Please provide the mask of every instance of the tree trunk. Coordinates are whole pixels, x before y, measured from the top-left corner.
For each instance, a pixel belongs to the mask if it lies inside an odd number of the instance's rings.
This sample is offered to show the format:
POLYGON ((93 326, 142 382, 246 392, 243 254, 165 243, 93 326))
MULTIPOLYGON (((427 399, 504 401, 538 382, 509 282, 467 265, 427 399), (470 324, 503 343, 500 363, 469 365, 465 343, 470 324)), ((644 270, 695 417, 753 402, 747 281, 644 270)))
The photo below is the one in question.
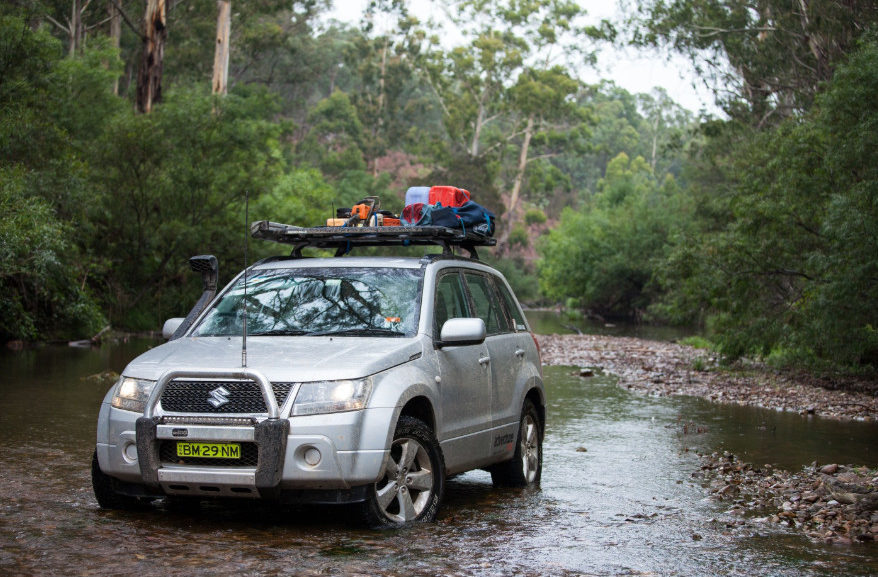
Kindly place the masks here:
POLYGON ((79 0, 72 0, 71 5, 71 18, 69 24, 69 55, 72 59, 76 54, 80 47, 82 39, 82 16, 79 0))
POLYGON ((136 106, 138 112, 147 113, 151 112, 153 104, 161 101, 161 82, 164 44, 167 36, 166 19, 166 0, 148 0, 145 18, 145 29, 142 58, 138 75, 136 106))
MULTIPOLYGON (((109 20, 109 36, 111 40, 111 45, 118 50, 121 43, 121 34, 122 20, 121 13, 117 7, 114 0, 107 0, 107 12, 109 20)), ((119 78, 117 77, 114 82, 113 91, 115 95, 119 95, 119 78)))
POLYGON ((659 110, 656 110, 656 115, 655 119, 653 123, 653 134, 651 150, 651 154, 650 165, 654 172, 655 172, 657 161, 657 150, 658 132, 660 123, 661 113, 659 110))
POLYGON ((506 251, 506 245, 513 227, 517 220, 517 209, 525 175, 528 161, 529 145, 533 135, 535 122, 535 113, 531 113, 528 118, 520 151, 520 155, 515 178, 509 201, 502 219, 504 226, 498 241, 501 251, 506 251))
POLYGON ((109 36, 111 40, 111 45, 117 49, 120 47, 122 26, 122 16, 120 10, 117 8, 115 0, 107 0, 107 13, 109 20, 109 36))
MULTIPOLYGON (((378 143, 378 138, 383 134, 384 126, 384 111, 386 98, 385 93, 386 87, 387 55, 389 48, 389 40, 385 37, 381 55, 381 60, 379 80, 379 92, 377 106, 377 112, 376 127, 373 133, 374 141, 378 143)), ((372 160, 373 167, 372 176, 377 179, 378 173, 378 157, 377 150, 375 156, 372 160)))
POLYGON ((228 74, 230 54, 231 0, 217 0, 218 15, 212 89, 214 94, 223 95, 227 94, 228 86, 228 74))
POLYGON ((479 98, 478 109, 470 150, 470 157, 475 160, 479 154, 480 140, 481 134, 484 124, 486 114, 485 107, 485 101, 489 90, 485 89, 481 93, 479 98))

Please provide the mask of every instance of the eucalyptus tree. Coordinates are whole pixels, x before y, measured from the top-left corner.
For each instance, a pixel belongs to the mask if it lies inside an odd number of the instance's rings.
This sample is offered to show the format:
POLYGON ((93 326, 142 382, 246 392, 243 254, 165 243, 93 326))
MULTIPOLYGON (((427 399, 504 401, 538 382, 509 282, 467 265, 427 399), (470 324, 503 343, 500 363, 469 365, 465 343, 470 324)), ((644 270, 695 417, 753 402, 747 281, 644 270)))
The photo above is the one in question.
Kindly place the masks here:
POLYGON ((630 21, 634 28, 633 41, 638 45, 667 46, 690 57, 698 72, 714 90, 718 101, 731 116, 749 119, 755 126, 774 122, 809 109, 822 84, 831 79, 835 68, 852 49, 861 35, 878 23, 878 7, 873 0, 714 0, 631 0, 637 11, 630 21))
POLYGON ((502 193, 500 243, 504 247, 511 231, 520 218, 520 202, 526 191, 528 164, 560 154, 560 147, 571 142, 570 134, 582 132, 586 118, 574 104, 574 98, 581 86, 568 70, 573 67, 593 61, 595 42, 609 35, 609 28, 588 26, 584 22, 585 12, 578 3, 567 0, 465 0, 454 5, 455 13, 450 15, 455 25, 469 40, 467 44, 446 54, 435 52, 428 68, 429 77, 444 111, 449 135, 458 150, 464 150, 470 161, 491 156, 497 167, 495 178, 500 188, 508 192, 502 193))
POLYGON ((788 119, 775 130, 756 133, 731 161, 729 168, 739 176, 724 207, 734 217, 715 232, 698 239, 700 246, 676 250, 671 268, 685 295, 698 295, 711 309, 718 342, 729 356, 760 355, 784 361, 825 363, 840 366, 878 367, 878 306, 878 233, 878 169, 878 137, 874 128, 878 122, 878 106, 871 96, 878 87, 878 42, 870 39, 837 68, 833 79, 816 98, 814 108, 801 118, 788 119), (677 264, 696 265, 685 270, 677 264))
POLYGON ((379 163, 392 150, 408 150, 413 130, 418 131, 421 122, 414 112, 420 105, 421 96, 415 72, 420 60, 421 47, 426 35, 421 22, 408 11, 407 4, 402 0, 371 0, 360 20, 360 33, 350 51, 346 53, 345 64, 355 71, 358 82, 350 88, 351 98, 357 109, 367 135, 364 150, 372 177, 379 177, 379 163))

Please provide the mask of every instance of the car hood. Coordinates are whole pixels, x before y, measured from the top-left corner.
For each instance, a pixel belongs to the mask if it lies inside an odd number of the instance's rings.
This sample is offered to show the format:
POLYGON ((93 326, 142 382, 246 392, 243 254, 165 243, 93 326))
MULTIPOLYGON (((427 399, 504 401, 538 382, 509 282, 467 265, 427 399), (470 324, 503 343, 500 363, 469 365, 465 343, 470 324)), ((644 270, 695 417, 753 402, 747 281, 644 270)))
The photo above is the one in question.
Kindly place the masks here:
MULTIPOLYGON (((296 382, 361 378, 383 371, 406 362, 423 353, 423 342, 419 337, 414 339, 347 337, 249 337, 247 341, 247 368, 261 371, 271 382, 296 382)), ((241 369, 241 337, 183 337, 157 347, 141 355, 128 364, 123 374, 130 377, 155 380, 168 370, 241 369)))

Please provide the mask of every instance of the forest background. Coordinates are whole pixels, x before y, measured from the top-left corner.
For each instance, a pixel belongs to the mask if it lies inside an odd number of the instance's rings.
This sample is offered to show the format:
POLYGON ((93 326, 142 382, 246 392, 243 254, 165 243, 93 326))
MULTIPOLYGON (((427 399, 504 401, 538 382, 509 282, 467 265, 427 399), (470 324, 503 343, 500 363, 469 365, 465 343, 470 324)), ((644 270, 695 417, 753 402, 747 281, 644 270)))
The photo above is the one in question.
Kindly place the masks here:
MULTIPOLYGON (((221 262, 221 283, 243 267, 244 206, 248 198, 250 218, 315 225, 367 195, 380 195, 383 207, 400 211, 407 186, 449 184, 465 188, 498 215, 498 245, 489 260, 504 272, 523 302, 558 305, 603 318, 699 326, 727 359, 753 355, 780 363, 850 371, 873 371, 878 361, 878 10, 871 0, 628 0, 625 21, 586 24, 584 8, 570 0, 461 0, 450 5, 447 23, 419 22, 400 0, 376 0, 351 24, 328 20, 329 0, 14 0, 0 4, 0 340, 44 340, 90 337, 107 324, 119 329, 154 330, 168 317, 185 315, 200 288, 187 266, 188 256, 213 252, 221 262), (694 116, 660 91, 633 95, 609 82, 589 84, 579 79, 601 49, 614 43, 666 49, 690 57, 702 82, 713 90, 722 117, 694 116), (214 86, 218 12, 231 6, 228 73, 214 86), (450 47, 442 27, 452 26, 460 42, 450 47)), ((251 242, 251 255, 264 256, 278 249, 251 242)))

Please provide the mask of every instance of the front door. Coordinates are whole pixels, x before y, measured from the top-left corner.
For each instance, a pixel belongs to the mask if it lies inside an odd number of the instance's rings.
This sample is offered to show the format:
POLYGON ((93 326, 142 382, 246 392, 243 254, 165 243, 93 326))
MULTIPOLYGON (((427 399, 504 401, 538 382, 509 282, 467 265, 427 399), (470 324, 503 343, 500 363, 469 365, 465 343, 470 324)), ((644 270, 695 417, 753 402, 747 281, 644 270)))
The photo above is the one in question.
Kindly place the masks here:
MULTIPOLYGON (((447 346, 437 351, 441 381, 439 385, 442 412, 440 429, 437 433, 443 450, 447 469, 450 474, 468 469, 484 460, 490 450, 489 429, 491 425, 491 373, 487 346, 483 343, 478 345, 460 346, 447 346)), ((434 304, 434 334, 438 337, 445 320, 475 316, 470 310, 460 273, 455 269, 442 274, 438 279, 434 304)))

